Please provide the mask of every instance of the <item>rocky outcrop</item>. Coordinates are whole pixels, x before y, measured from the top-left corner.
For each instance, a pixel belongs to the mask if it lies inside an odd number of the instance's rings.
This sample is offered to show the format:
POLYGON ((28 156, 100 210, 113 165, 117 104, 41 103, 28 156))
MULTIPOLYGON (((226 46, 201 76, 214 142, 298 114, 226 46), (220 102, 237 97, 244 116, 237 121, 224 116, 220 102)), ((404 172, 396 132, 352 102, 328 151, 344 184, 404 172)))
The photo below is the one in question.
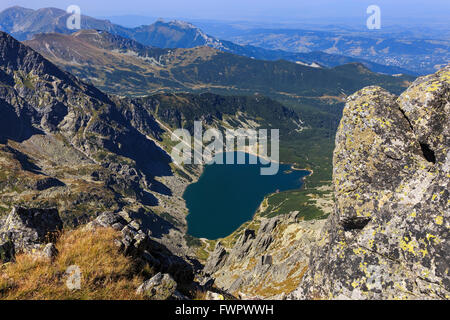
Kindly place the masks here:
POLYGON ((449 193, 450 183, 450 65, 435 74, 418 79, 398 98, 378 87, 368 87, 349 97, 336 138, 333 176, 336 202, 334 212, 327 221, 322 238, 313 252, 307 274, 292 298, 308 299, 317 298, 352 299, 450 299, 450 293, 449 193))
POLYGON ((215 273, 218 270, 223 266, 226 261, 228 254, 220 241, 216 244, 216 246, 214 250, 208 258, 208 259, 204 267, 203 272, 208 275, 215 273))
MULTIPOLYGON (((167 300, 172 297, 176 292, 177 284, 173 278, 168 274, 158 273, 153 277, 145 282, 140 286, 138 288, 136 292, 137 295, 144 295, 147 299, 154 300, 167 300)), ((179 296, 179 294, 176 295, 179 296)))
POLYGON ((88 224, 85 228, 94 229, 100 227, 110 227, 122 232, 122 237, 116 243, 126 255, 130 255, 136 258, 141 259, 147 263, 153 268, 161 272, 170 274, 175 280, 181 283, 191 283, 194 278, 194 267, 186 256, 177 256, 161 243, 151 236, 151 230, 146 232, 145 227, 139 221, 131 219, 129 214, 125 212, 119 213, 104 213, 100 215, 93 221, 88 224))
POLYGON ((278 216, 270 219, 264 218, 258 218, 259 228, 255 230, 251 229, 245 229, 231 248, 227 249, 219 242, 207 261, 203 272, 209 274, 214 278, 216 287, 242 299, 262 299, 266 298, 277 299, 283 299, 284 293, 293 291, 298 284, 307 268, 310 250, 313 244, 319 239, 320 231, 325 220, 313 221, 304 221, 298 218, 299 213, 295 212, 285 216, 278 216))
POLYGON ((21 251, 30 252, 41 249, 42 244, 47 243, 53 239, 55 239, 57 235, 62 229, 63 224, 56 209, 28 209, 20 207, 15 207, 7 217, 5 223, 0 230, 0 242, 2 249, 4 260, 11 260, 13 256, 12 252, 21 252, 21 251), (11 245, 13 245, 13 251, 12 250, 11 245))

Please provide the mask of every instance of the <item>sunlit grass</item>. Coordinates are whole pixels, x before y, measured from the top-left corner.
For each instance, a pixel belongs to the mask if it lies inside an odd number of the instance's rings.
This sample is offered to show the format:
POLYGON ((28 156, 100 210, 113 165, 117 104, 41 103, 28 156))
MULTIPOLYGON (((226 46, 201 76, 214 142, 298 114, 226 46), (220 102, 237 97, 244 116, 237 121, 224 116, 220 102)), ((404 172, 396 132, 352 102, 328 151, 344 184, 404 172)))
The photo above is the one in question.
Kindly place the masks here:
POLYGON ((67 232, 61 236, 56 245, 59 253, 53 262, 31 255, 24 254, 17 256, 16 262, 7 264, 1 268, 0 285, 0 299, 41 299, 46 300, 75 299, 116 300, 141 299, 134 294, 138 286, 153 274, 152 270, 147 266, 141 265, 133 259, 122 254, 113 241, 121 236, 117 231, 107 228, 102 228, 94 231, 78 230, 67 232), (66 285, 67 277, 66 270, 71 264, 79 267, 82 273, 80 290, 70 290, 66 285))

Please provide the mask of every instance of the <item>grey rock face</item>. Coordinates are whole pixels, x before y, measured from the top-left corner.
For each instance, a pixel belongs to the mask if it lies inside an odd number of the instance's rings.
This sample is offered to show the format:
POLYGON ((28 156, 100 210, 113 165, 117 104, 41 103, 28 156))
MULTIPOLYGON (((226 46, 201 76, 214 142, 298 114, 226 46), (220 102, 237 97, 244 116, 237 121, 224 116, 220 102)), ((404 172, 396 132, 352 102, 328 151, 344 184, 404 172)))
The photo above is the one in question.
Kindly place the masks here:
POLYGON ((218 293, 210 291, 209 291, 206 293, 205 300, 215 300, 219 301, 220 300, 224 300, 224 296, 218 293))
POLYGON ((418 79, 398 99, 379 87, 368 87, 349 97, 336 139, 333 176, 336 201, 334 213, 328 219, 321 242, 313 251, 310 261, 309 271, 292 298, 308 299, 317 298, 352 299, 450 299, 450 293, 450 236, 449 232, 450 202, 450 65, 435 74, 418 79))
POLYGON ((178 291, 176 291, 172 294, 171 299, 176 300, 190 300, 189 298, 178 291))
POLYGON ((215 285, 219 288, 244 299, 250 299, 277 298, 284 297, 283 293, 292 292, 300 281, 307 267, 311 247, 319 238, 320 232, 325 220, 306 222, 296 220, 298 213, 293 213, 288 215, 275 217, 270 219, 262 218, 258 231, 245 230, 231 249, 224 249, 220 243, 207 261, 204 271, 210 273, 215 280, 215 285))
POLYGON ((28 209, 20 207, 14 207, 10 214, 8 216, 0 232, 0 242, 11 241, 14 245, 15 251, 28 251, 35 248, 39 248, 41 244, 47 242, 56 236, 58 232, 62 230, 63 225, 58 213, 57 209, 28 209))
POLYGON ((213 252, 209 257, 207 261, 203 270, 204 274, 212 274, 222 267, 226 261, 226 259, 228 255, 225 249, 220 242, 218 242, 213 252))
MULTIPOLYGON (((172 297, 175 293, 177 288, 177 284, 173 278, 168 274, 157 273, 157 275, 143 283, 137 290, 136 293, 138 295, 143 295, 147 298, 153 300, 167 300, 172 297)), ((180 297, 180 293, 175 296, 180 297)))
POLYGON ((260 261, 259 259, 258 265, 262 266, 267 265, 271 266, 273 262, 272 257, 271 255, 263 255, 265 256, 261 256, 260 261))

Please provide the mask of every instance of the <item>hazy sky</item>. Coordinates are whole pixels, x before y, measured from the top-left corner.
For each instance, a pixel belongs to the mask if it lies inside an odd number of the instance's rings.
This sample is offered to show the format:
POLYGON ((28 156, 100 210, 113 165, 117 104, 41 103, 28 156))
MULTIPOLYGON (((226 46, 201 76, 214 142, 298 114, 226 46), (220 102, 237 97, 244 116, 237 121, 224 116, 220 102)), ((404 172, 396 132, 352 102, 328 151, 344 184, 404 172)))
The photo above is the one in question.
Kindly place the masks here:
POLYGON ((255 20, 260 21, 269 20, 273 21, 279 19, 285 21, 309 18, 321 20, 331 19, 330 20, 346 18, 363 19, 366 15, 366 8, 373 4, 380 6, 383 18, 391 23, 395 23, 396 19, 413 23, 417 23, 421 21, 441 21, 445 22, 450 20, 450 0, 316 0, 184 0, 68 0, 0 0, 0 10, 14 5, 18 5, 31 8, 54 7, 65 9, 72 4, 78 5, 82 10, 82 14, 93 16, 137 15, 153 17, 182 17, 196 19, 236 20, 255 20))

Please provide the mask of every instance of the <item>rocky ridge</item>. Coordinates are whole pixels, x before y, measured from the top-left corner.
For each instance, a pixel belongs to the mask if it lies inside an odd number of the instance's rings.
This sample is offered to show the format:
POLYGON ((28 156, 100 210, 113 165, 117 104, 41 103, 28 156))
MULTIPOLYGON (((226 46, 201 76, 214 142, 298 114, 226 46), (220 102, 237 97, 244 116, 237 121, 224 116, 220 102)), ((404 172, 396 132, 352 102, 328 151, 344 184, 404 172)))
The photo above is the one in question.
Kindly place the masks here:
POLYGON ((229 244, 222 240, 217 243, 213 252, 207 261, 203 270, 204 274, 213 278, 217 287, 243 299, 282 299, 297 286, 308 267, 310 249, 318 239, 325 220, 319 220, 303 221, 298 212, 294 212, 288 215, 271 218, 257 218, 257 222, 250 227, 243 230, 235 243, 229 244))

